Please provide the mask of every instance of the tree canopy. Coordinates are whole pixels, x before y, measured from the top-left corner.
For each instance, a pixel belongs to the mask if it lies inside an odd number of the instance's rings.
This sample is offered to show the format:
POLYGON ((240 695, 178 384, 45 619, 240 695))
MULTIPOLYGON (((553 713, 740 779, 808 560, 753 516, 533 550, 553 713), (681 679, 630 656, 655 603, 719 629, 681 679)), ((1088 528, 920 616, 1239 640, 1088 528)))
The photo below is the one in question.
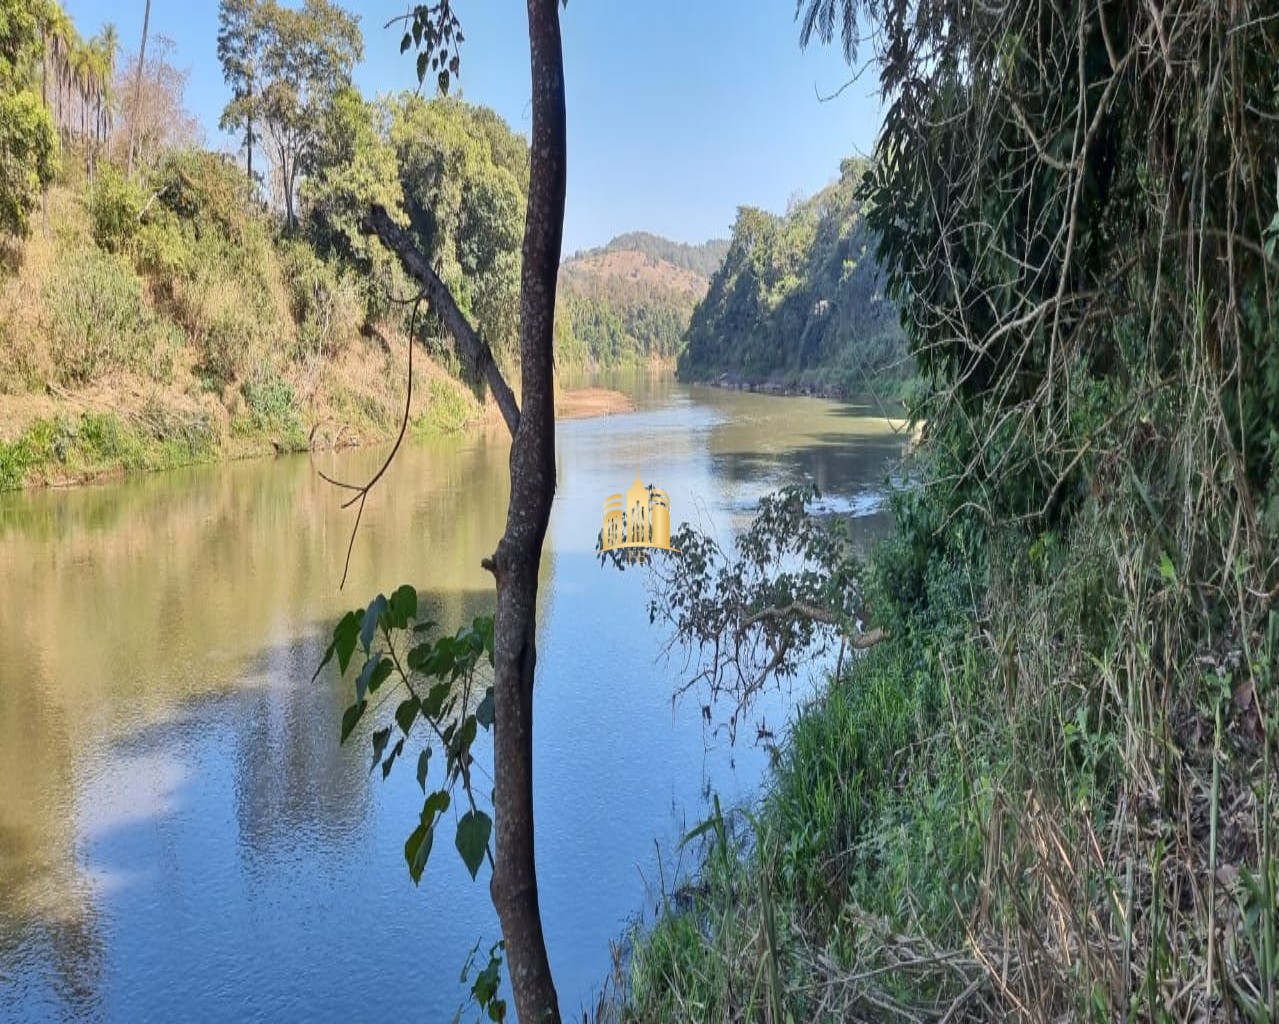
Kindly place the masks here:
POLYGON ((52 120, 35 89, 35 63, 41 56, 41 27, 49 12, 41 6, 34 7, 25 0, 0 0, 0 233, 25 234, 29 225, 29 218, 41 191, 52 180, 57 168, 56 141, 52 120))
POLYGON ((789 385, 834 387, 844 391, 858 390, 876 373, 903 365, 904 337, 899 326, 897 307, 885 294, 886 283, 875 256, 875 241, 857 191, 868 168, 864 161, 845 160, 839 181, 779 216, 751 207, 740 208, 723 265, 713 278, 707 295, 693 315, 678 370, 686 379, 703 380, 724 375, 754 383, 772 379, 789 385))

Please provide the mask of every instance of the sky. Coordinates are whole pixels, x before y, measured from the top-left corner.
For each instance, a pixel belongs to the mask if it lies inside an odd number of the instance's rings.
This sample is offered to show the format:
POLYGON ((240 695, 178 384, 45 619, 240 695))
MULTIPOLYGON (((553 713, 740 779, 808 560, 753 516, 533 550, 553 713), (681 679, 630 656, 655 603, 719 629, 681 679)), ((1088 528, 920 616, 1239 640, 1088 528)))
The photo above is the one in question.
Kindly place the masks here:
MULTIPOLYGON (((853 77, 836 45, 800 50, 792 0, 571 0, 562 12, 569 140, 569 174, 564 253, 600 245, 624 231, 645 230, 690 243, 728 235, 738 206, 749 204, 780 213, 793 197, 812 194, 837 177, 841 158, 870 152, 882 117, 872 75, 866 75, 830 102, 819 102, 853 77)), ((527 137, 530 128, 528 47, 524 4, 518 0, 455 0, 465 34, 459 91, 466 100, 491 106, 527 137)), ((216 129, 228 94, 216 56, 217 4, 214 0, 152 0, 151 31, 170 37, 176 45, 174 62, 190 71, 186 102, 204 126, 206 144, 233 150, 235 144, 216 129)), ((366 96, 417 88, 412 55, 398 53, 402 29, 383 26, 406 9, 405 0, 350 1, 344 5, 361 16, 366 58, 354 76, 366 96)), ((123 49, 137 51, 145 0, 62 0, 83 36, 93 35, 106 21, 116 22, 123 49)))

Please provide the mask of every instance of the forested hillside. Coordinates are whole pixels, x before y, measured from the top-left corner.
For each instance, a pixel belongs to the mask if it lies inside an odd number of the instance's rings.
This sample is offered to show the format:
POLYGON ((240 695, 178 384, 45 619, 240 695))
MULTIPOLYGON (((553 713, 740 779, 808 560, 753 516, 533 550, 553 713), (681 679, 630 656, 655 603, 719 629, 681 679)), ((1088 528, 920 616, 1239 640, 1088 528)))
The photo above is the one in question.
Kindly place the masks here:
POLYGON ((708 289, 710 277, 722 260, 729 243, 718 239, 699 245, 677 243, 645 232, 622 234, 601 248, 577 253, 561 266, 556 351, 562 362, 606 367, 650 361, 670 361, 678 354, 693 311, 708 289))
MULTIPOLYGON (((171 40, 152 38, 140 80, 136 60, 121 61, 118 35, 109 24, 89 39, 55 3, 28 8, 2 0, 13 56, 0 69, 4 159, 0 194, 0 489, 268 451, 377 441, 395 435, 404 409, 406 340, 416 288, 381 244, 362 234, 360 220, 378 202, 408 230, 502 363, 515 361, 520 255, 529 173, 528 143, 491 110, 453 99, 410 94, 367 100, 351 81, 364 47, 359 18, 324 0, 311 0, 296 10, 263 0, 223 4, 217 49, 229 93, 221 124, 241 140, 238 156, 206 150, 184 100, 188 75, 171 40)), ((669 293, 596 281, 573 302, 614 347, 602 362, 624 361, 628 345, 669 355, 705 280, 681 270, 669 293)), ((423 304, 415 331, 427 354, 417 360, 412 422, 418 431, 454 430, 486 414, 438 324, 423 304)), ((559 365, 587 362, 606 343, 584 329, 588 344, 566 343, 559 365)))
POLYGON ((901 376, 908 372, 904 341, 895 304, 885 296, 883 278, 874 254, 874 243, 856 193, 868 166, 863 160, 845 160, 839 181, 780 216, 750 207, 740 208, 724 263, 712 279, 706 299, 695 310, 679 365, 680 376, 690 380, 718 380, 845 393, 863 389, 870 378, 886 373, 901 376))

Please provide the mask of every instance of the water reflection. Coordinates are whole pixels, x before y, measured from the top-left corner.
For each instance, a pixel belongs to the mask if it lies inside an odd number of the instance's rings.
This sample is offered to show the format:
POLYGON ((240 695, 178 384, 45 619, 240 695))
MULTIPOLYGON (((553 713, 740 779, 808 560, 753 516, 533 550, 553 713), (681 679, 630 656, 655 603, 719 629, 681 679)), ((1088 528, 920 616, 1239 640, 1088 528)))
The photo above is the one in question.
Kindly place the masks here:
MULTIPOLYGON (((411 770, 369 777, 366 734, 340 749, 336 732, 347 689, 329 674, 311 683, 329 625, 351 604, 410 580, 450 629, 492 606, 491 578, 478 565, 502 532, 507 494, 507 444, 497 433, 406 448, 367 507, 345 594, 337 590, 352 519, 315 469, 356 480, 376 469, 381 451, 202 468, 69 492, 0 496, 0 1020, 248 1019, 361 1017, 372 1007, 433 1019, 451 1014, 461 994, 456 979, 467 948, 498 936, 485 885, 474 885, 444 842, 419 892, 408 882, 400 848, 422 800, 411 770), (359 968, 376 954, 377 971, 359 968)), ((706 748, 697 706, 674 708, 639 578, 602 571, 592 556, 602 499, 641 470, 670 493, 676 521, 704 516, 725 528, 764 491, 805 475, 847 498, 878 488, 898 443, 884 422, 823 402, 685 389, 659 378, 636 381, 637 413, 560 425, 558 491, 543 569, 537 710, 538 846, 549 945, 567 1009, 608 969, 608 943, 643 900, 643 877, 658 877, 654 838, 669 851, 700 808, 706 777, 730 799, 752 793, 765 759, 759 751, 706 748)))

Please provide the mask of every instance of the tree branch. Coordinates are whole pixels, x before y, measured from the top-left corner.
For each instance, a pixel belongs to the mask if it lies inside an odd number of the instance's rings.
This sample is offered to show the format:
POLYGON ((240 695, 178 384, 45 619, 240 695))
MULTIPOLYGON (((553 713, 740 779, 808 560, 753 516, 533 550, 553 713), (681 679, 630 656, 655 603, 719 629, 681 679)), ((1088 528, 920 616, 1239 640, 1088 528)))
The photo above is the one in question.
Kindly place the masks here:
POLYGON ((484 379, 492 392, 513 438, 520 423, 520 410, 513 393, 497 365, 488 343, 477 333, 458 306, 446 284, 442 281, 416 246, 408 232, 393 221, 383 206, 375 204, 360 224, 364 233, 376 235, 388 249, 397 255, 407 272, 421 284, 429 305, 453 336, 458 346, 477 374, 484 379))
POLYGON ((878 628, 862 633, 847 635, 843 629, 843 620, 837 615, 827 609, 801 601, 795 601, 785 606, 767 607, 743 617, 737 631, 739 638, 751 627, 765 621, 776 621, 791 616, 806 618, 815 622, 840 628, 841 636, 853 650, 866 650, 888 638, 888 634, 883 629, 878 628))

